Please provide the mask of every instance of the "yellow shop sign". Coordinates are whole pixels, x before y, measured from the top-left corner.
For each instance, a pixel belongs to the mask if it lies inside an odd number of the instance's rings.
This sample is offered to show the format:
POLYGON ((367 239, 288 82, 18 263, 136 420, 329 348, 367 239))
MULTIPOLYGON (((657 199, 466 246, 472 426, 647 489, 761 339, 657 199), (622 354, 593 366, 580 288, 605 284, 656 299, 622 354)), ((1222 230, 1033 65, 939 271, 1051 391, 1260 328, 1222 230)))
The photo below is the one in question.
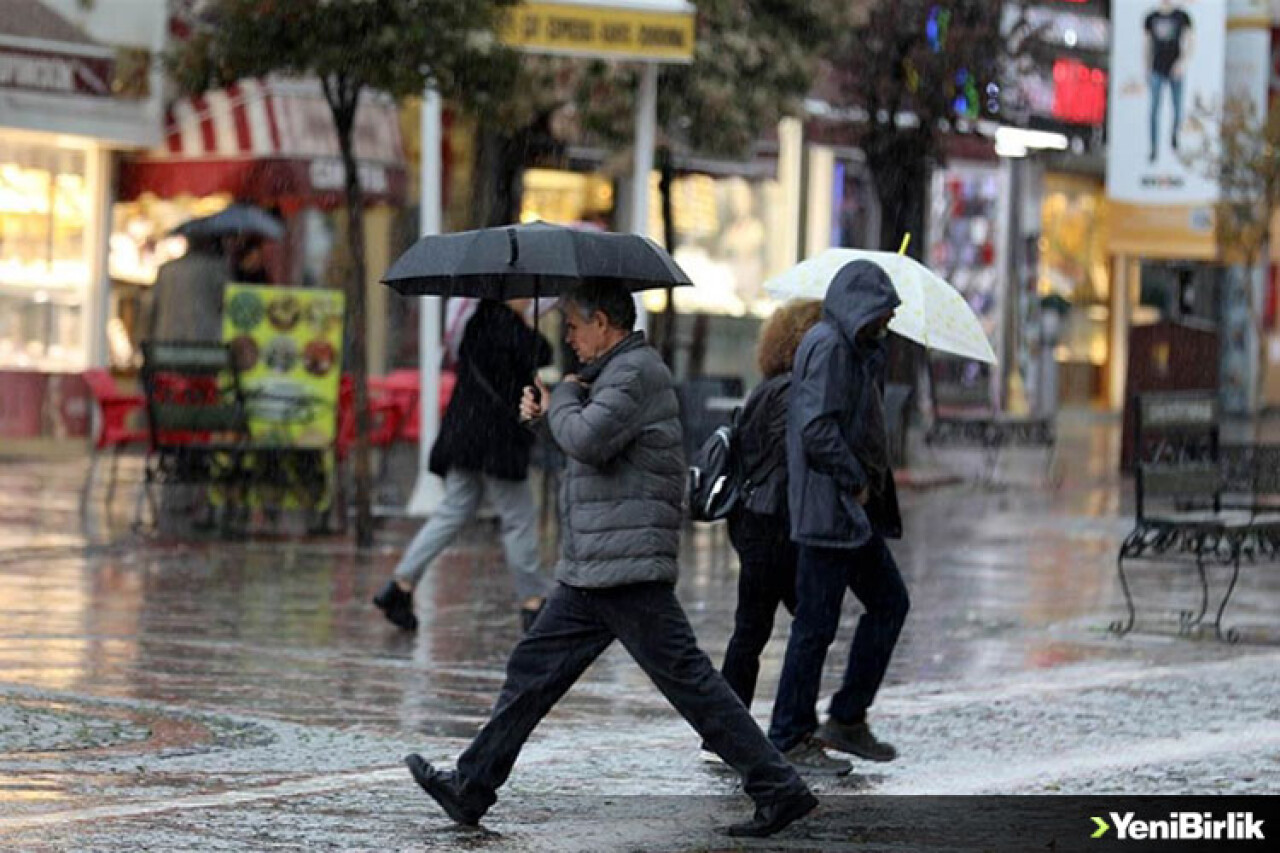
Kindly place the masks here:
POLYGON ((529 52, 593 57, 675 62, 691 62, 695 40, 693 6, 650 2, 617 2, 594 5, 574 2, 526 2, 515 7, 509 12, 501 31, 501 39, 505 44, 529 52))

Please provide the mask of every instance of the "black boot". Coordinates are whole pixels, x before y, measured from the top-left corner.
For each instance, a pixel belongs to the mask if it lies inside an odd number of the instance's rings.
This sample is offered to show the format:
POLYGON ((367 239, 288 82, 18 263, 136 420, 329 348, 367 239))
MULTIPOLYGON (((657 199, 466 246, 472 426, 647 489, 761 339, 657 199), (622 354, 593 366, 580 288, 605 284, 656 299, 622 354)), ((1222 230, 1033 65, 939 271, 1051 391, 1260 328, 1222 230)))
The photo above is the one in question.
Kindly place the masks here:
POLYGON ((399 628, 408 631, 416 631, 418 624, 417 618, 413 611, 413 598, 412 593, 403 591, 393 578, 372 599, 373 603, 384 612, 387 619, 399 628))
POLYGON ((806 790, 799 793, 785 797, 763 806, 758 807, 750 821, 729 826, 724 829, 724 834, 733 837, 767 837, 775 834, 806 815, 819 805, 817 798, 810 792, 806 790))

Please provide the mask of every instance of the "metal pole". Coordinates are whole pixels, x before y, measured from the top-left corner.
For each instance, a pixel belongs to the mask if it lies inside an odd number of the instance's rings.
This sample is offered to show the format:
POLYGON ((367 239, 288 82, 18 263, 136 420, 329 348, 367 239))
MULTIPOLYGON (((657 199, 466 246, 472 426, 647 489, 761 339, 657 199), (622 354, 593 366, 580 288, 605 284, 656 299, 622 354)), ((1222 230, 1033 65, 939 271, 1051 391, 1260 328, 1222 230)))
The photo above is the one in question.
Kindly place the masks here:
MULTIPOLYGON (((649 183, 654 164, 654 156, 657 116, 657 97, 659 66, 655 63, 647 63, 644 67, 636 100, 635 117, 635 137, 632 182, 630 229, 633 233, 647 234, 649 218, 649 183)), ((636 329, 647 330, 648 316, 638 295, 636 299, 637 318, 636 329)))
MULTIPOLYGON (((441 347, 440 297, 419 297, 420 429, 417 479, 406 509, 407 514, 414 516, 431 515, 443 494, 441 482, 428 469, 430 450, 439 430, 439 403, 441 347)), ((421 125, 420 182, 420 232, 422 236, 437 234, 441 231, 442 137, 441 99, 438 92, 429 86, 423 95, 421 125)))

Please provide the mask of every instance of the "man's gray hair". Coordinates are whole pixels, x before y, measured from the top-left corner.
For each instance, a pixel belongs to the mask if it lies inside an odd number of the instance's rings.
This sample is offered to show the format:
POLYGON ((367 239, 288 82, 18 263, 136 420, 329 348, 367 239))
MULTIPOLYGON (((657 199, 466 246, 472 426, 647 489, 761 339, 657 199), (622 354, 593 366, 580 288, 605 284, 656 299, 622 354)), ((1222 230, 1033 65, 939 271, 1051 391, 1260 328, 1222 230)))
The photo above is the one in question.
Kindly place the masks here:
POLYGON ((574 304, 585 317, 589 317, 598 311, 604 314, 610 326, 628 332, 633 331, 636 320, 636 309, 632 294, 624 288, 610 282, 587 281, 572 288, 561 297, 561 305, 574 304))

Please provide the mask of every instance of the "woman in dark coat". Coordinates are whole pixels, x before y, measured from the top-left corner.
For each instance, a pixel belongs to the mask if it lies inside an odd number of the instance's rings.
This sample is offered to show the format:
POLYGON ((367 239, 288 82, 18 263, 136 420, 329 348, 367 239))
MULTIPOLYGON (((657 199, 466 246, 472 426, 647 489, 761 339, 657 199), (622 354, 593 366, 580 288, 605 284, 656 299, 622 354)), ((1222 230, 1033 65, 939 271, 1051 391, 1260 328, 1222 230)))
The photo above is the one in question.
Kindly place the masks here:
MULTIPOLYGON (((819 301, 796 301, 779 308, 762 327, 756 360, 765 380, 747 397, 736 435, 736 454, 746 483, 742 496, 728 516, 729 537, 740 558, 740 570, 734 631, 728 645, 721 673, 747 708, 752 704, 759 671, 759 658, 772 633, 777 607, 781 604, 794 614, 796 595, 797 548, 791 540, 787 501, 786 430, 792 366, 795 354, 806 332, 820 320, 822 305, 819 301)), ((806 742, 785 756, 802 771, 835 774, 849 772, 850 763, 829 757, 817 745, 806 742)))
POLYGON ((517 421, 521 394, 537 368, 551 362, 551 345, 531 326, 526 299, 506 303, 483 300, 466 326, 457 361, 457 381, 429 459, 430 471, 446 481, 443 501, 407 547, 392 577, 373 600, 391 622, 408 631, 417 629, 412 593, 433 559, 451 543, 462 526, 473 518, 485 494, 500 517, 504 556, 512 578, 526 628, 541 607, 547 584, 541 572, 536 531, 537 517, 527 474, 534 435, 517 421))

